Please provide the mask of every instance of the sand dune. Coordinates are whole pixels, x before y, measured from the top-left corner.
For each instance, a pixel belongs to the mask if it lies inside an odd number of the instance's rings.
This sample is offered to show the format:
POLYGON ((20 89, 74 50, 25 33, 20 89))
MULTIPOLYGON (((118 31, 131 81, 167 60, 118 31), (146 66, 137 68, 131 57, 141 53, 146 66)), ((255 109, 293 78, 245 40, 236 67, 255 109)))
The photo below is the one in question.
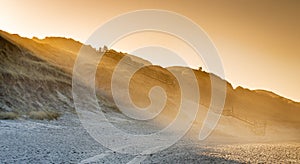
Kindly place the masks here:
MULTIPOLYGON (((67 111, 75 111, 72 105, 71 84, 71 79, 73 68, 76 58, 82 47, 91 54, 95 54, 99 53, 96 49, 73 40, 64 38, 54 37, 48 37, 44 39, 30 39, 0 31, 1 41, 0 54, 1 52, 1 95, 0 110, 5 112, 12 111, 27 116, 32 111, 46 110, 49 111, 56 111, 62 114, 67 111)), ((196 121, 198 125, 202 124, 203 118, 211 101, 211 78, 215 78, 221 82, 225 82, 227 86, 226 99, 222 118, 214 134, 221 134, 225 136, 232 136, 240 138, 246 137, 246 142, 249 136, 259 136, 259 139, 274 140, 295 140, 300 138, 299 126, 300 124, 300 104, 279 96, 271 92, 262 90, 250 90, 240 87, 233 89, 230 83, 223 80, 212 74, 199 70, 192 70, 196 76, 198 85, 201 95, 199 102, 202 107, 196 121)), ((97 68, 96 79, 97 95, 108 104, 113 105, 114 103, 111 87, 111 79, 117 65, 121 60, 125 62, 123 77, 127 76, 126 70, 133 69, 144 65, 148 65, 144 67, 136 72, 131 80, 129 89, 132 99, 137 106, 142 107, 146 107, 150 102, 148 95, 149 91, 152 87, 157 85, 163 88, 166 92, 167 98, 167 102, 162 114, 169 117, 171 121, 176 115, 180 101, 180 90, 176 79, 169 70, 181 73, 190 68, 180 67, 163 68, 159 66, 149 65, 150 63, 144 60, 125 53, 118 52, 114 50, 108 50, 104 55, 97 68)), ((164 122, 165 118, 159 118, 156 120, 162 122, 163 126, 168 124, 168 120, 164 122)), ((122 76, 118 82, 122 84, 122 76)))

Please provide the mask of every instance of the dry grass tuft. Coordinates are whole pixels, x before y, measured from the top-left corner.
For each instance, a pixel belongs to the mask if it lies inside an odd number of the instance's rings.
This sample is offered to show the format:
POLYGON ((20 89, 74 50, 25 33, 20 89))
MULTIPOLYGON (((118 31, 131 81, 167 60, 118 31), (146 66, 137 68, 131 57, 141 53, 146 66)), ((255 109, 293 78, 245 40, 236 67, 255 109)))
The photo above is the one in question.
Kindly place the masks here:
POLYGON ((9 120, 17 119, 19 116, 19 114, 15 112, 0 112, 0 119, 11 119, 9 120))
POLYGON ((56 112, 44 111, 31 111, 30 113, 29 111, 29 115, 28 113, 29 118, 33 119, 42 120, 55 120, 53 119, 57 120, 60 115, 60 114, 56 112))

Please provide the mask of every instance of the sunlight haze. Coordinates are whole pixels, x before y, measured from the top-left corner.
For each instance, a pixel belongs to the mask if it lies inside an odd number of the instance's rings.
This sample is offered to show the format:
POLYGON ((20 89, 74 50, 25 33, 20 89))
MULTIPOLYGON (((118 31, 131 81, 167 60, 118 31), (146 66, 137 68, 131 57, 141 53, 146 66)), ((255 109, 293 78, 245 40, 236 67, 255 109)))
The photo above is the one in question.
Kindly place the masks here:
MULTIPOLYGON (((219 0, 215 1, 175 1, 171 0, 163 1, 129 1, 66 0, 62 1, 58 0, 47 1, 33 0, 0 0, 0 29, 12 33, 16 33, 26 37, 32 38, 34 36, 41 38, 48 36, 60 36, 74 39, 84 43, 93 32, 104 23, 114 17, 127 12, 144 9, 158 9, 176 12, 189 18, 203 28, 211 38, 219 52, 220 57, 222 60, 226 79, 235 86, 241 86, 253 89, 265 89, 296 101, 300 101, 300 63, 300 1, 294 0, 285 1, 281 0, 273 1, 269 0, 261 1, 257 0, 247 1, 232 0, 230 1, 223 1, 219 0)), ((129 38, 124 38, 120 43, 113 48, 119 51, 134 51, 135 42, 129 39, 132 37, 141 37, 139 36, 129 36, 129 38)), ((183 57, 192 56, 192 50, 187 46, 180 50, 183 57)), ((187 59, 193 67, 202 66, 201 61, 195 61, 191 58, 187 59)), ((176 51, 176 44, 169 44, 170 48, 176 51)), ((147 39, 147 34, 143 34, 146 41, 147 39)), ((163 38, 160 42, 164 42, 163 38)))

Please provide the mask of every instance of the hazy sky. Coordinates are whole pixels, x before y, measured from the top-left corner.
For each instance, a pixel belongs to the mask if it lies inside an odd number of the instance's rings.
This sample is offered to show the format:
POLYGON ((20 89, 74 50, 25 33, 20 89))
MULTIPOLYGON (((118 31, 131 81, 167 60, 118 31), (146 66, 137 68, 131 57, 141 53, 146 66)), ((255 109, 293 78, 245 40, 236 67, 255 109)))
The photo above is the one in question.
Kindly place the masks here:
POLYGON ((84 43, 95 29, 105 22, 122 13, 140 9, 161 9, 173 11, 183 15, 194 21, 206 31, 215 44, 218 50, 224 66, 226 79, 235 86, 240 85, 252 89, 265 89, 270 90, 278 94, 300 102, 300 9, 300 0, 234 0, 202 1, 198 0, 192 1, 177 1, 173 0, 143 1, 139 0, 121 1, 66 0, 0 0, 0 29, 13 33, 17 33, 23 36, 29 37, 36 36, 40 38, 47 36, 58 36, 71 37, 84 43))

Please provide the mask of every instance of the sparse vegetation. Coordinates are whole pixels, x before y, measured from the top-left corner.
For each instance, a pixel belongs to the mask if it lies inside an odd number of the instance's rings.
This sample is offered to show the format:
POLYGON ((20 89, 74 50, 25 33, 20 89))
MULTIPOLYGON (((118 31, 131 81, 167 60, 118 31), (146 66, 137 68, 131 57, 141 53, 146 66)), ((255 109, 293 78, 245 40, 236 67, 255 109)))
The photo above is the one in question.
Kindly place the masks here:
POLYGON ((13 119, 17 119, 19 116, 19 114, 15 112, 0 112, 0 119, 8 119, 12 120, 13 119))
POLYGON ((57 120, 60 115, 58 112, 48 111, 31 111, 32 112, 29 112, 28 116, 30 116, 28 117, 32 119, 43 120, 55 120, 53 119, 57 120))

